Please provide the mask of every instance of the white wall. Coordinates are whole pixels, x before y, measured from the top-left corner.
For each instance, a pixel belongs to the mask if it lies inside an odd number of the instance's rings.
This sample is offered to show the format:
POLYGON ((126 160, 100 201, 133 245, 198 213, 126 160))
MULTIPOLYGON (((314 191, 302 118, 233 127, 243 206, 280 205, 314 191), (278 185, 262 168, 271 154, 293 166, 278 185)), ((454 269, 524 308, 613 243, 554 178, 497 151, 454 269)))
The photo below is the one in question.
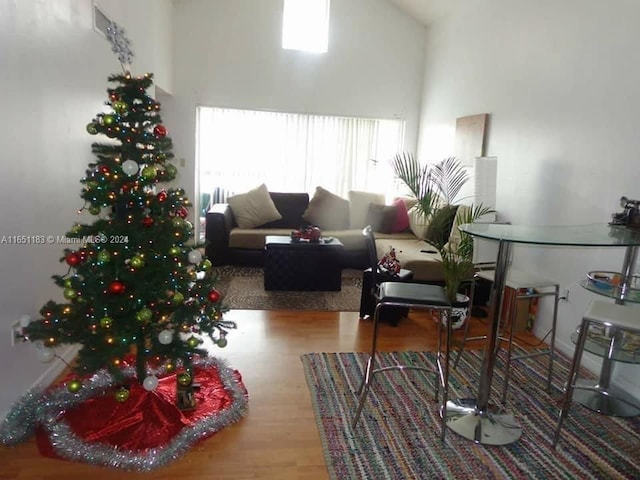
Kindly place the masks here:
MULTIPOLYGON (((0 213, 0 238, 15 235, 63 235, 79 217, 76 212, 82 206, 80 178, 84 175, 88 163, 94 160, 90 146, 96 139, 86 133, 85 126, 105 105, 108 75, 121 71, 120 65, 108 42, 93 31, 91 1, 84 0, 1 0, 0 5, 0 99, 3 114, 0 118, 0 141, 3 151, 0 200, 4 207, 0 213)), ((28 388, 44 376, 51 365, 39 363, 32 346, 26 343, 10 348, 10 324, 25 313, 37 318, 40 307, 49 299, 63 301, 61 291, 53 283, 50 275, 66 273, 65 266, 59 262, 64 247, 60 245, 16 245, 0 242, 0 266, 3 276, 0 300, 0 417, 4 414, 15 400, 28 388)), ((172 62, 153 52, 157 42, 149 25, 153 18, 171 8, 170 2, 111 0, 100 0, 100 4, 113 19, 126 29, 135 53, 134 74, 153 71, 154 64, 165 65, 172 62)), ((165 69, 158 78, 170 90, 170 72, 165 69)))
MULTIPOLYGON (((486 154, 498 157, 497 209, 503 217, 515 224, 544 225, 608 222, 612 212, 619 210, 619 197, 640 198, 640 136, 638 132, 640 69, 638 58, 640 4, 633 0, 602 2, 571 0, 561 1, 487 0, 483 2, 467 2, 467 9, 429 28, 418 155, 425 159, 438 159, 452 152, 452 135, 456 117, 479 113, 491 113, 486 154)), ((519 247, 515 248, 514 265, 555 279, 570 290, 569 302, 561 302, 558 331, 560 347, 567 352, 574 351, 569 336, 594 296, 580 288, 579 282, 589 270, 620 270, 625 250, 519 247)), ((626 388, 637 375, 637 367, 621 366, 616 379, 626 388)), ((550 325, 550 309, 545 305, 536 332, 541 333, 550 325)), ((598 361, 591 356, 588 363, 594 369, 598 361)))
MULTIPOLYGON (((177 0, 174 6, 175 19, 174 28, 174 97, 162 99, 166 113, 165 118, 177 152, 186 159, 186 168, 181 170, 182 178, 194 179, 195 141, 195 108, 200 105, 385 118, 404 118, 407 122, 407 148, 414 150, 417 138, 419 106, 423 77, 425 28, 386 0, 331 0, 329 53, 319 55, 281 49, 282 0, 177 0)), ((188 196, 195 199, 195 191, 187 191, 188 196)))

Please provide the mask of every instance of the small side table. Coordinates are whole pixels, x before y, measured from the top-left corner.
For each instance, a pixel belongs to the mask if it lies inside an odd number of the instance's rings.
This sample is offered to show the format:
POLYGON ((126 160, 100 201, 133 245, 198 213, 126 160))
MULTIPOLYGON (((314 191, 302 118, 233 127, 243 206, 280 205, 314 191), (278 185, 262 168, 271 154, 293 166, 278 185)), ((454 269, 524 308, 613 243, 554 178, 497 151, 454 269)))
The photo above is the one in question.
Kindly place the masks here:
MULTIPOLYGON (((373 287, 372 280, 371 267, 363 271, 363 277, 360 308, 360 318, 363 319, 373 316, 375 308, 376 301, 371 292, 373 287)), ((380 320, 389 322, 394 326, 398 325, 400 319, 408 315, 409 308, 399 307, 381 309, 380 316, 380 320)), ((414 276, 413 272, 402 268, 398 276, 394 276, 388 273, 381 272, 377 275, 381 282, 393 281, 398 282, 408 282, 412 280, 414 276)))

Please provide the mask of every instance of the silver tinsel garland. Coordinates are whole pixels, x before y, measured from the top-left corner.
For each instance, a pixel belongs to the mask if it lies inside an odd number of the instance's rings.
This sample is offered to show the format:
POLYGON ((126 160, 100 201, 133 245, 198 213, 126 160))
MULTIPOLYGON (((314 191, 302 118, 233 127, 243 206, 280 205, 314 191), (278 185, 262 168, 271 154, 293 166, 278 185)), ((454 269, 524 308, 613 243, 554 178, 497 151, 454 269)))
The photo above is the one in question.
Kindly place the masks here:
MULTIPOLYGON (((125 451, 111 445, 87 442, 75 434, 63 417, 66 410, 81 404, 88 399, 103 395, 114 386, 114 379, 107 371, 96 372, 90 379, 83 381, 83 388, 77 393, 68 392, 65 385, 60 385, 49 390, 35 389, 24 395, 13 407, 0 426, 0 443, 9 446, 15 445, 26 440, 33 435, 39 425, 45 429, 54 450, 58 456, 70 460, 128 470, 149 471, 166 465, 181 456, 200 440, 241 419, 246 413, 248 401, 243 388, 235 376, 234 371, 223 360, 213 357, 209 357, 202 359, 194 360, 194 366, 204 369, 216 368, 226 390, 231 394, 232 402, 231 407, 198 421, 195 425, 183 428, 168 444, 161 447, 138 452, 125 451)), ((130 367, 123 370, 125 378, 135 377, 135 370, 130 367)), ((167 372, 165 368, 160 368, 151 373, 159 376, 167 372)))

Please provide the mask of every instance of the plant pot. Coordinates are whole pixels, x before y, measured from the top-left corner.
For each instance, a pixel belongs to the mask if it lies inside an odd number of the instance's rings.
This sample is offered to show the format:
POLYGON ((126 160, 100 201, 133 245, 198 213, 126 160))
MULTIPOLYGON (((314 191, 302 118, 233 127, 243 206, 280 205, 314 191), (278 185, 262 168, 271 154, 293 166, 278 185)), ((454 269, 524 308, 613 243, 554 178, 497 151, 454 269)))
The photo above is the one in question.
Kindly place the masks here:
POLYGON ((458 293, 455 302, 452 302, 452 323, 451 328, 454 330, 462 328, 469 315, 470 307, 470 298, 466 295, 458 293))

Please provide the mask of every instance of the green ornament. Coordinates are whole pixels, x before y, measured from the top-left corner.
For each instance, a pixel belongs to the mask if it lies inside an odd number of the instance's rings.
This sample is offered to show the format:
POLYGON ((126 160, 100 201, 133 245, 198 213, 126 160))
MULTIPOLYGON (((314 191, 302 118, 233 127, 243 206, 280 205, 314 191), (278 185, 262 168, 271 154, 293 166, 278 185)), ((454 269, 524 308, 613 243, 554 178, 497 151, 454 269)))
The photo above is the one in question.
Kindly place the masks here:
POLYGON ((77 393, 82 388, 82 384, 80 380, 76 379, 71 379, 67 384, 67 390, 71 393, 77 393))
POLYGON ((192 336, 187 339, 187 343, 189 347, 194 348, 199 345, 199 341, 196 337, 192 336))
POLYGON ((185 220, 180 217, 173 217, 172 222, 173 227, 177 228, 181 228, 184 227, 185 223, 185 220))
POLYGON ((207 271, 211 269, 212 267, 212 262, 208 259, 206 259, 201 263, 200 268, 203 271, 207 271))
POLYGON ((136 313, 136 319, 141 322, 147 322, 151 320, 153 315, 153 312, 149 309, 145 307, 140 310, 136 313))
POLYGON ((129 263, 132 268, 137 269, 142 268, 145 264, 145 263, 144 259, 140 256, 137 255, 131 258, 129 263))
POLYGON ((113 322, 113 321, 110 317, 106 316, 100 319, 100 323, 101 327, 106 328, 110 328, 113 322))
POLYGON ((175 257, 180 255, 181 254, 181 250, 180 247, 176 246, 172 246, 169 250, 169 254, 175 257))
POLYGON ((125 402, 129 397, 129 390, 123 387, 117 390, 114 395, 116 400, 117 401, 121 403, 125 402))
POLYGON ((160 153, 156 155, 156 160, 161 163, 165 161, 167 157, 166 154, 162 153, 160 153))
POLYGON ((86 129, 88 133, 92 135, 96 135, 98 132, 97 126, 95 123, 91 122, 87 124, 86 129))
POLYGON ((184 295, 180 292, 175 292, 172 298, 173 303, 178 304, 182 303, 184 300, 184 295))
POLYGON ((112 103, 112 107, 115 112, 122 115, 123 114, 127 111, 128 105, 123 101, 116 101, 112 103))
POLYGON ((193 225, 190 221, 184 220, 183 219, 185 229, 188 231, 192 231, 193 229, 193 225))
POLYGON ((111 254, 107 251, 105 250, 101 250, 97 255, 97 260, 102 263, 104 263, 109 262, 111 258, 111 254))
POLYGON ((75 224, 71 227, 70 232, 70 233, 75 234, 79 233, 81 231, 82 227, 80 224, 75 224))
POLYGON ((101 211, 101 207, 92 205, 88 210, 92 215, 99 215, 101 211))
POLYGON ((114 124, 115 122, 115 117, 112 115, 107 114, 102 117, 102 121, 103 125, 108 126, 110 126, 114 124))
POLYGON ((72 287, 72 283, 71 279, 65 279, 63 283, 65 288, 69 289, 70 288, 72 287))
POLYGON ((192 379, 190 374, 186 372, 184 372, 177 375, 177 380, 179 384, 183 386, 187 386, 191 384, 192 379))
POLYGON ((221 348, 223 348, 227 346, 228 342, 226 338, 224 337, 220 337, 222 338, 217 339, 216 344, 221 348))
POLYGON ((63 292, 63 294, 64 298, 69 300, 73 299, 77 297, 77 293, 75 289, 71 288, 65 288, 63 292))
POLYGON ((176 166, 172 164, 167 164, 165 167, 166 174, 170 177, 174 179, 178 172, 177 167, 176 166))
POLYGON ((141 175, 144 179, 151 180, 155 179, 157 176, 158 172, 156 168, 156 167, 149 165, 145 167, 144 167, 141 173, 141 175))

